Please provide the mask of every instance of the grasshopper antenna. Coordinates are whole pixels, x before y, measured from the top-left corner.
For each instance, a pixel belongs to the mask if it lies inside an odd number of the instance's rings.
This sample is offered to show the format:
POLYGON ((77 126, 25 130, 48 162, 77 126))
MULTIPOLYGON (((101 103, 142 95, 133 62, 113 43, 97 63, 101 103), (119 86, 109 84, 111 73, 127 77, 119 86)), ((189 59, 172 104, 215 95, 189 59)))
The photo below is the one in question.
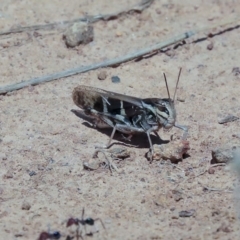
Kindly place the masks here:
POLYGON ((170 99, 170 95, 168 86, 166 77, 165 73, 163 73, 164 77, 167 90, 169 99, 170 99))
POLYGON ((182 68, 180 68, 177 81, 174 94, 173 101, 174 103, 175 98, 178 85, 181 73, 182 68))

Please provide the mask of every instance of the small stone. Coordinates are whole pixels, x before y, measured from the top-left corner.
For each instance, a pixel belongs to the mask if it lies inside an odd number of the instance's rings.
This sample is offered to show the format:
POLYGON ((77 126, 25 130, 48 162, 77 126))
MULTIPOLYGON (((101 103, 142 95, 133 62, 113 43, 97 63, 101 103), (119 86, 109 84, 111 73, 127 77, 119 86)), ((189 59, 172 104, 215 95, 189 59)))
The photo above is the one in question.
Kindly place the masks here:
POLYGON ((67 47, 75 47, 81 44, 87 44, 92 41, 94 37, 93 26, 92 26, 85 22, 77 22, 79 23, 75 23, 66 30, 63 36, 63 38, 67 47))
POLYGON ((168 50, 164 53, 168 56, 171 57, 171 58, 175 56, 175 51, 171 49, 169 50, 168 50))
POLYGON ((29 171, 29 173, 28 173, 30 177, 38 174, 34 171, 29 171))
POLYGON ((238 133, 234 134, 232 136, 237 138, 240 139, 240 134, 238 133))
POLYGON ((162 12, 160 8, 158 8, 154 11, 159 15, 162 13, 162 12))
POLYGON ((183 93, 178 93, 177 100, 180 102, 185 102, 186 96, 186 94, 182 92, 183 93))
POLYGON ((240 68, 238 67, 234 67, 232 70, 232 72, 234 76, 238 76, 240 73, 240 68))
POLYGON ((94 161, 96 162, 90 162, 84 161, 83 164, 84 169, 89 170, 96 170, 100 167, 98 162, 94 161))
POLYGON ((63 59, 67 56, 63 53, 58 53, 57 56, 59 58, 63 59))
POLYGON ((235 121, 239 119, 240 118, 233 115, 230 114, 222 118, 219 118, 218 121, 219 124, 223 124, 228 122, 232 122, 235 121))
POLYGON ((39 171, 43 171, 45 168, 46 167, 42 164, 40 164, 39 163, 38 168, 39 171))
POLYGON ((120 83, 120 78, 117 76, 112 76, 112 78, 111 79, 113 83, 120 83))
POLYGON ((234 154, 235 151, 239 149, 240 149, 240 146, 221 146, 223 147, 219 147, 213 150, 212 151, 212 162, 215 163, 227 163, 233 160, 234 154))
POLYGON ((174 219, 178 219, 179 217, 179 212, 178 214, 177 210, 174 210, 172 214, 172 217, 170 218, 174 219))
POLYGON ((179 213, 179 217, 190 217, 195 215, 196 211, 193 209, 189 210, 181 211, 179 213))
POLYGON ((215 172, 215 170, 214 169, 210 167, 208 170, 209 175, 210 174, 214 174, 215 172))
POLYGON ((169 200, 167 195, 165 194, 160 194, 160 195, 154 198, 153 201, 156 205, 157 206, 159 206, 165 208, 169 205, 169 200))
POLYGON ((23 210, 30 210, 31 207, 30 203, 29 203, 25 201, 24 201, 21 208, 23 210))
POLYGON ((101 80, 105 80, 107 76, 107 72, 104 70, 103 70, 99 72, 98 75, 98 79, 101 80))
POLYGON ((229 226, 230 225, 225 224, 227 223, 222 223, 221 225, 217 230, 217 232, 222 231, 223 232, 227 232, 225 233, 231 232, 231 230, 229 226))
POLYGON ((177 190, 172 190, 172 193, 174 200, 178 202, 179 201, 183 199, 183 193, 181 191, 177 190))
POLYGON ((9 41, 6 42, 2 43, 1 42, 1 47, 5 48, 9 48, 11 45, 9 41))
POLYGON ((28 91, 31 92, 35 91, 34 90, 34 86, 30 85, 28 87, 28 91))
POLYGON ((44 67, 41 65, 37 65, 37 69, 40 70, 44 70, 44 67))
POLYGON ((12 171, 8 170, 6 174, 5 173, 4 178, 11 179, 9 178, 13 178, 13 174, 12 171))
POLYGON ((211 43, 207 45, 207 48, 208 50, 212 50, 214 46, 212 41, 211 43))
MULTIPOLYGON (((7 160, 7 157, 5 153, 1 153, 0 151, 0 160, 7 160)), ((0 141, 1 143, 1 139, 0 141)))
MULTIPOLYGON (((155 144, 153 147, 153 151, 154 153, 152 159, 155 160, 168 159, 172 161, 172 162, 176 162, 182 159, 183 158, 183 154, 188 153, 186 152, 190 149, 189 144, 189 142, 185 140, 175 140, 177 141, 172 141, 167 144, 163 144, 159 145, 155 144)), ((146 158, 151 159, 151 151, 149 151, 146 158)))
POLYGON ((145 182, 145 179, 143 178, 140 179, 141 182, 145 182))
POLYGON ((33 34, 34 37, 38 37, 43 35, 39 33, 40 32, 34 31, 33 34))
POLYGON ((122 32, 118 32, 120 31, 116 32, 116 37, 121 37, 123 35, 122 32))

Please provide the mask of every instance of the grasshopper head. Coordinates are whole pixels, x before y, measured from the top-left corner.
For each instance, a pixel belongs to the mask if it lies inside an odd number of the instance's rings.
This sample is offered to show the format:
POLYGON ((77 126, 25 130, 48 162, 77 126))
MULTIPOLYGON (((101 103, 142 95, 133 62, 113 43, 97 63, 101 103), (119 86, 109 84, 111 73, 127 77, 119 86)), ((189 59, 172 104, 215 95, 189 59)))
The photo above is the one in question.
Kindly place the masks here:
POLYGON ((155 102, 156 109, 156 113, 158 121, 164 128, 168 129, 174 126, 175 125, 176 117, 176 112, 174 104, 174 102, 179 81, 181 73, 182 68, 180 68, 176 85, 173 99, 171 99, 169 90, 165 73, 163 74, 164 76, 165 81, 168 94, 168 98, 162 99, 157 99, 159 100, 155 102))
POLYGON ((176 111, 174 105, 174 103, 172 99, 157 99, 159 100, 155 102, 156 116, 158 121, 164 128, 169 129, 173 127, 175 123, 176 119, 176 111))

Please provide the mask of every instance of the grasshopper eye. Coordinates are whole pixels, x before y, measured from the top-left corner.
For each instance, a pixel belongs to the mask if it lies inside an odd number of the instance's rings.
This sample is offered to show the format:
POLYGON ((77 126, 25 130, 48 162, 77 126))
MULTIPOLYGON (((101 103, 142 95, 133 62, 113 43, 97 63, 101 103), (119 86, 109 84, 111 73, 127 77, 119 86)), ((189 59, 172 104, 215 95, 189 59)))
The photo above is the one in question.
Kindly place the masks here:
POLYGON ((169 115, 169 113, 168 109, 165 108, 164 112, 169 115))
POLYGON ((158 109, 162 112, 163 112, 169 115, 169 112, 165 105, 165 103, 164 103, 160 105, 158 105, 158 109))

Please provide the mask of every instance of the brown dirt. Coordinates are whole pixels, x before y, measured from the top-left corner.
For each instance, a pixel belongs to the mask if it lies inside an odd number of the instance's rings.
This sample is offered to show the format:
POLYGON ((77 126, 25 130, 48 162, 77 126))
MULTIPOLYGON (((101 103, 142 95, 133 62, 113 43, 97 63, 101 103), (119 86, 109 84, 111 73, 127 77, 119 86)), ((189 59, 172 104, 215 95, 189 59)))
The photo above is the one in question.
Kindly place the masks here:
MULTIPOLYGON (((237 178, 228 167, 217 167, 210 171, 200 174, 206 170, 211 159, 211 150, 215 147, 226 143, 239 143, 239 139, 232 136, 240 133, 240 122, 236 121, 222 125, 218 124, 218 115, 226 112, 240 117, 239 96, 239 87, 240 78, 232 73, 233 67, 239 67, 240 29, 236 28, 206 40, 186 44, 166 53, 161 53, 137 62, 132 61, 115 68, 106 68, 107 77, 104 81, 97 80, 100 69, 33 87, 29 87, 0 97, 0 148, 1 174, 0 197, 1 204, 0 215, 0 227, 1 239, 36 239, 41 231, 47 231, 49 223, 51 230, 60 230, 63 235, 67 232, 64 221, 71 216, 80 217, 83 206, 87 215, 94 218, 101 217, 106 227, 106 233, 98 223, 99 230, 91 239, 239 239, 240 223, 236 216, 238 205, 234 205, 233 196, 234 185, 237 178), (167 97, 162 71, 166 73, 171 93, 173 93, 179 67, 183 67, 178 96, 186 100, 182 102, 177 102, 178 122, 190 126, 189 135, 190 149, 189 156, 176 165, 154 161, 151 165, 144 156, 148 150, 148 143, 145 135, 141 135, 142 145, 130 148, 137 155, 131 160, 126 160, 116 165, 124 172, 119 174, 103 168, 96 171, 87 171, 83 169, 83 162, 90 159, 97 143, 106 143, 109 136, 84 124, 84 120, 76 117, 70 110, 78 108, 73 104, 71 93, 74 87, 80 84, 88 85, 139 97, 167 97), (192 217, 179 217, 178 212, 192 209, 196 210, 192 217), (117 84, 111 82, 111 76, 120 76, 121 82, 117 84), (219 189, 223 191, 203 191, 204 187, 219 189)), ((106 22, 101 21, 94 24, 95 37, 92 43, 72 49, 66 48, 62 39, 62 33, 55 31, 42 31, 7 35, 0 38, 1 71, 1 86, 14 83, 76 67, 83 66, 124 55, 190 30, 202 27, 211 27, 224 19, 228 20, 239 16, 240 6, 237 1, 175 1, 156 1, 147 9, 140 14, 131 14, 106 22)), ((12 27, 41 24, 77 18, 87 13, 91 15, 111 13, 136 4, 138 0, 89 1, 85 0, 61 1, 22 1, 6 0, 1 2, 0 11, 0 30, 6 30, 12 27)), ((159 133, 164 140, 169 140, 172 134, 175 139, 183 133, 175 128, 167 132, 161 130, 159 133)))

